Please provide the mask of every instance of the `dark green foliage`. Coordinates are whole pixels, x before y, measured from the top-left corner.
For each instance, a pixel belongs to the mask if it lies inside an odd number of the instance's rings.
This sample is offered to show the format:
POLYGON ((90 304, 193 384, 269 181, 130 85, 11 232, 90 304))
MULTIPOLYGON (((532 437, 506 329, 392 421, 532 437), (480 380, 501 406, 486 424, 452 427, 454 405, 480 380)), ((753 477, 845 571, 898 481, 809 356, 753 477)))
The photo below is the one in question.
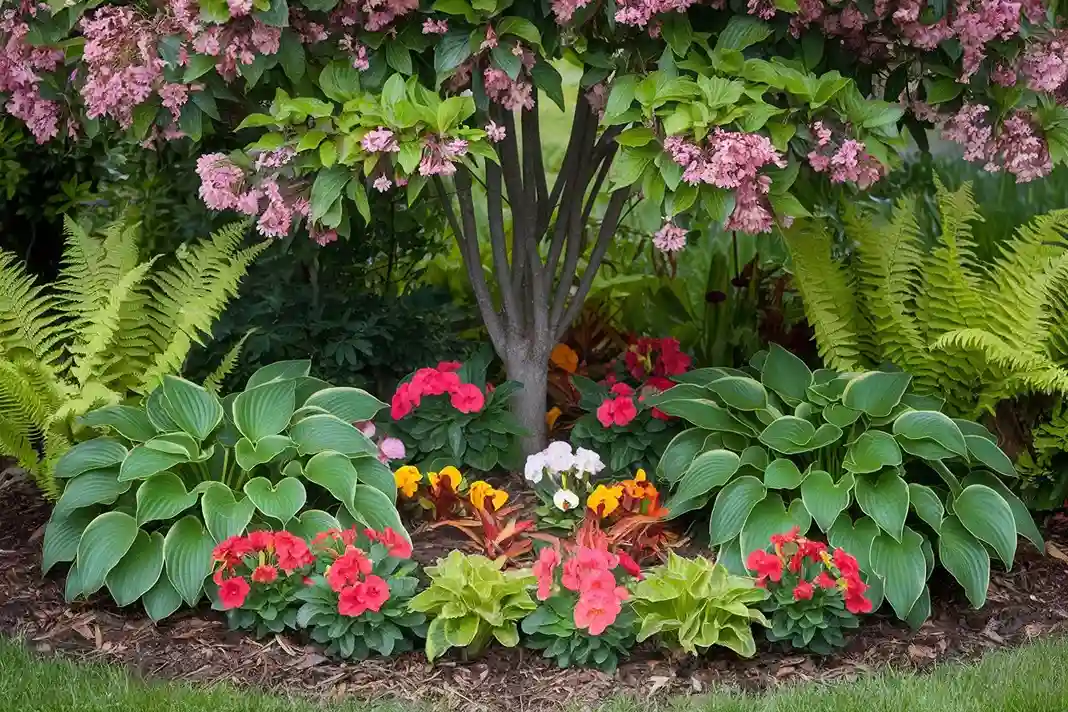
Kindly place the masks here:
POLYGON ((595 636, 576 627, 574 621, 574 612, 577 596, 571 593, 558 593, 539 605, 537 609, 522 621, 521 628, 527 636, 524 645, 535 650, 542 650, 545 658, 553 659, 562 668, 577 666, 595 667, 609 674, 614 673, 621 657, 626 657, 635 643, 637 621, 629 605, 625 605, 616 620, 599 635, 595 636))
POLYGON ((790 586, 781 586, 773 588, 770 598, 762 604, 762 608, 768 615, 771 625, 765 632, 767 639, 772 642, 786 641, 796 649, 807 649, 822 655, 831 654, 835 648, 843 647, 847 642, 843 631, 859 628, 860 620, 847 610, 841 595, 837 590, 829 594, 817 586, 811 599, 795 600, 790 586))

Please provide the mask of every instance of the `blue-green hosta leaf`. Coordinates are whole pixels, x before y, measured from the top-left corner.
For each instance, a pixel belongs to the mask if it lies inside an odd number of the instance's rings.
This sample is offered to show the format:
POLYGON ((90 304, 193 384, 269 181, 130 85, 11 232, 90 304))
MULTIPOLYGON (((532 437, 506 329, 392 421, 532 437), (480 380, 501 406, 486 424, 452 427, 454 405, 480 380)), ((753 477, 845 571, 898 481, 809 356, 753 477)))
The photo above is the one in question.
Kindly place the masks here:
POLYGON ((938 545, 939 549, 938 558, 942 565, 957 581, 964 589, 970 603, 977 609, 985 605, 990 577, 990 559, 986 549, 963 525, 955 515, 949 515, 942 524, 938 545))
POLYGON ((871 475, 864 475, 857 478, 855 488, 857 502, 862 510, 876 522, 882 530, 896 540, 900 541, 909 506, 909 489, 907 484, 895 470, 886 470, 877 478, 871 475))
POLYGON ((821 531, 827 532, 834 524, 840 513, 846 510, 852 501, 851 492, 855 483, 853 475, 846 472, 836 484, 828 472, 821 470, 812 470, 801 484, 801 496, 806 508, 816 522, 821 531))
POLYGON ((397 494, 396 480, 389 466, 379 461, 377 457, 368 455, 352 458, 351 463, 356 470, 358 482, 371 486, 379 490, 389 498, 391 502, 396 502, 397 494))
POLYGON ((356 484, 351 513, 356 520, 373 529, 381 531, 384 527, 389 527, 406 538, 410 539, 393 502, 379 490, 368 485, 356 484))
POLYGON ((800 454, 825 447, 839 440, 844 432, 833 424, 823 423, 817 429, 807 420, 794 416, 783 416, 772 423, 760 434, 759 440, 770 448, 784 454, 800 454), (800 441, 807 436, 807 440, 800 441))
POLYGON ((716 380, 708 384, 706 388, 717 396, 724 404, 733 409, 745 411, 753 411, 765 409, 768 403, 767 393, 762 385, 752 378, 731 376, 716 380))
POLYGON ((121 442, 113 438, 105 437, 99 437, 76 445, 63 454, 56 463, 53 474, 56 478, 65 479, 75 477, 86 472, 110 467, 120 463, 127 457, 127 449, 121 442))
POLYGON ((282 433, 288 425, 296 407, 296 398, 295 394, 297 383, 294 379, 267 381, 262 385, 250 388, 237 395, 232 404, 232 413, 235 426, 247 439, 255 443, 266 437, 282 433))
POLYGON ((953 511, 967 530, 976 538, 990 545, 996 552, 1007 568, 1011 568, 1017 544, 1017 532, 1012 509, 1002 496, 992 488, 979 484, 972 484, 965 487, 953 502, 953 511))
POLYGON ((311 360, 291 360, 287 361, 279 361, 262 367, 252 374, 245 386, 246 390, 271 382, 297 379, 301 379, 309 375, 311 367, 311 360))
POLYGON ((372 420, 379 411, 386 407, 384 403, 362 389, 347 387, 332 387, 318 391, 309 398, 302 405, 319 407, 349 423, 372 420))
POLYGON ((77 559, 82 593, 89 595, 94 593, 104 586, 108 574, 118 563, 132 546, 139 530, 133 517, 121 512, 114 511, 102 514, 94 519, 86 528, 79 541, 77 559))
MULTIPOLYGON (((909 411, 900 416, 893 422, 893 433, 900 438, 907 438, 913 441, 920 440, 932 441, 939 446, 967 460, 968 450, 964 436, 955 422, 944 414, 936 411, 909 411)), ((906 446, 902 441, 902 447, 911 452, 906 446)))
POLYGON ((304 475, 306 479, 324 488, 339 502, 351 508, 358 479, 357 471, 347 456, 335 451, 323 451, 310 458, 304 467, 304 475))
POLYGON ((1007 477, 1016 477, 1017 473, 1010 458, 998 447, 996 443, 982 436, 965 435, 965 439, 970 456, 988 467, 995 472, 1007 477))
POLYGON ((901 400, 911 380, 911 376, 905 373, 898 373, 873 371, 858 375, 847 383, 842 394, 842 405, 860 411, 872 417, 887 417, 901 400))
POLYGON ((885 597, 890 603, 899 619, 905 620, 914 605, 921 595, 926 584, 927 565, 922 546, 923 538, 916 532, 909 528, 905 528, 899 542, 884 532, 874 539, 871 546, 871 565, 873 570, 883 580, 885 597))
POLYGON ((727 483, 736 473, 740 464, 740 458, 734 453, 727 450, 715 450, 701 454, 695 458, 665 505, 671 511, 672 505, 701 496, 727 483))
POLYGON ((778 458, 768 464, 763 473, 764 486, 770 489, 794 490, 801 485, 804 476, 793 461, 785 458, 778 458))
POLYGON ((182 605, 182 597, 174 588, 167 576, 163 575, 149 591, 145 593, 142 599, 146 614, 154 621, 159 621, 173 614, 182 605))
POLYGON ((235 458, 240 468, 245 471, 249 471, 258 466, 269 462, 288 448, 294 446, 293 440, 284 435, 266 435, 255 443, 244 437, 237 442, 234 448, 235 458))
POLYGON ((156 387, 149 395, 145 402, 145 411, 151 423, 158 432, 165 433, 179 431, 180 427, 173 420, 170 416, 164 402, 165 395, 162 387, 156 387))
POLYGON ((675 436, 664 451, 658 464, 656 472, 658 480, 670 483, 677 482, 683 475, 697 455, 704 450, 703 445, 710 431, 699 428, 689 428, 675 436))
POLYGON ((319 533, 334 529, 342 529, 341 523, 332 515, 324 511, 314 509, 304 510, 300 516, 290 521, 286 527, 287 531, 307 540, 311 540, 319 533))
POLYGON ((795 526, 799 526, 802 535, 806 534, 812 519, 799 499, 788 510, 781 496, 775 492, 769 492, 764 499, 753 507, 742 528, 740 537, 742 559, 746 559, 752 551, 765 549, 769 544, 771 535, 790 531, 795 526))
POLYGON ((930 526, 935 533, 939 533, 945 513, 945 509, 941 499, 935 491, 929 487, 915 483, 909 483, 909 493, 910 505, 919 517, 930 526))
POLYGON ((171 472, 164 472, 151 476, 139 486, 136 495, 137 508, 136 513, 137 522, 139 526, 152 521, 172 519, 182 512, 196 504, 199 496, 197 492, 187 492, 183 480, 171 472))
POLYGON ((189 606, 195 606, 201 597, 205 580, 211 575, 213 566, 212 553, 216 543, 195 515, 187 515, 173 525, 165 536, 164 545, 164 554, 167 577, 174 589, 189 606))
POLYGON ((839 403, 831 403, 826 406, 822 412, 822 416, 825 421, 843 429, 854 423, 861 416, 861 411, 849 408, 839 403))
POLYGON ((78 544, 84 531, 88 525, 95 517, 95 512, 88 510, 79 510, 65 515, 54 512, 47 522, 44 535, 43 550, 42 573, 46 574, 56 563, 74 561, 77 555, 78 544))
POLYGON ((325 451, 336 451, 353 458, 360 455, 377 455, 378 449, 365 435, 352 425, 332 415, 311 415, 294 424, 289 431, 290 436, 296 444, 301 455, 314 454, 325 451))
POLYGON ((749 437, 755 436, 756 432, 751 426, 736 417, 726 409, 709 399, 691 399, 670 401, 657 406, 663 413, 681 418, 699 428, 715 432, 735 433, 749 437))
POLYGON ((206 482, 196 488, 202 491, 201 508, 205 524, 213 539, 219 543, 230 537, 243 534, 248 526, 255 512, 255 504, 246 495, 236 500, 233 491, 226 485, 220 482, 206 482))
POLYGON ((828 532, 828 542, 832 547, 841 548, 855 557, 861 569, 867 573, 872 573, 870 561, 870 553, 872 542, 881 533, 878 525, 871 519, 867 517, 862 517, 853 522, 848 513, 842 513, 828 532))
POLYGON ((896 467, 902 463, 902 456, 898 444, 892 435, 883 431, 871 430, 863 433, 848 447, 842 467, 848 471, 858 474, 877 472, 885 467, 896 467))
POLYGON ((812 384, 813 376, 811 371, 801 359, 776 344, 771 344, 767 357, 764 362, 761 372, 761 382, 789 403, 793 405, 805 399, 807 387, 812 384))
POLYGON ((76 510, 98 504, 111 504, 131 488, 132 483, 119 481, 115 467, 86 472, 70 480, 54 509, 53 515, 59 517, 68 516, 76 510))
POLYGON ((285 477, 275 484, 263 477, 256 477, 245 483, 244 492, 262 514, 268 517, 278 520, 284 524, 293 518, 305 505, 307 498, 306 490, 300 480, 290 477, 285 477))
POLYGON ((203 387, 186 380, 165 374, 162 386, 164 394, 164 405, 171 419, 186 433, 201 442, 222 422, 223 412, 221 403, 216 396, 203 387))
POLYGON ((1027 507, 1022 500, 1009 489, 998 477, 991 473, 982 471, 976 471, 967 476, 964 480, 963 485, 982 484, 998 492, 1009 505, 1012 512, 1018 533, 1030 541, 1040 551, 1045 551, 1044 540, 1027 507))
POLYGON ((124 405, 113 405, 97 409, 79 418, 79 422, 85 426, 94 428, 107 427, 112 429, 124 437, 134 442, 143 442, 150 439, 156 435, 157 431, 143 409, 124 405))
POLYGON ((145 479, 179 464, 191 462, 189 455, 166 452, 142 444, 133 449, 122 463, 117 480, 125 482, 140 479, 145 479))
POLYGON ((740 534, 742 527, 754 506, 765 498, 767 490, 760 480, 752 476, 742 476, 731 481, 722 488, 716 498, 709 522, 710 544, 714 546, 736 538, 740 534))
POLYGON ((150 535, 140 529, 132 546, 123 558, 109 573, 106 580, 107 587, 116 604, 121 607, 131 604, 139 599, 156 585, 161 575, 164 564, 164 556, 163 552, 164 536, 158 532, 154 532, 150 535))

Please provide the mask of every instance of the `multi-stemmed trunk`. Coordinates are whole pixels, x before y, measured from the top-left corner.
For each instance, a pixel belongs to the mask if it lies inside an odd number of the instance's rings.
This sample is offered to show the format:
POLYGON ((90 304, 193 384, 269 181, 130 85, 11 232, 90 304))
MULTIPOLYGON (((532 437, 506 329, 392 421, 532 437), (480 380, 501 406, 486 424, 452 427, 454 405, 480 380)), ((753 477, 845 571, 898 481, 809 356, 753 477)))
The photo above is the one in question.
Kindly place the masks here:
POLYGON ((537 105, 521 114, 522 150, 513 114, 493 106, 492 119, 506 129, 506 137, 496 145, 500 166, 487 159, 484 182, 488 226, 478 226, 472 184, 483 179, 460 166, 450 186, 439 178, 435 186, 456 239, 481 314, 494 347, 504 363, 509 378, 524 385, 514 398, 513 412, 530 433, 523 443, 526 454, 544 447, 546 435, 547 366, 552 349, 578 315, 618 225, 629 191, 621 188, 610 195, 596 230, 589 229, 597 202, 616 151, 617 128, 609 128, 598 135, 598 116, 580 91, 562 165, 550 190, 543 158, 537 105), (480 260, 479 239, 486 236, 492 245, 494 290, 487 281, 480 260), (588 252, 587 268, 579 275, 579 261, 588 252), (511 216, 511 234, 506 230, 505 209, 511 216))

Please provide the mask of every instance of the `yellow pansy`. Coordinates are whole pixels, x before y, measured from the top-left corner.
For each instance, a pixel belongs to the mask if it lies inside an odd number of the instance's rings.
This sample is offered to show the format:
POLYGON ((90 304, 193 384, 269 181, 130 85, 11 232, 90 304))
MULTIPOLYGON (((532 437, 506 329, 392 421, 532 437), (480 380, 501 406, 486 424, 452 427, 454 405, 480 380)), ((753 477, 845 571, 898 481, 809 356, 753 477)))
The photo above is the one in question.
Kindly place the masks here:
POLYGON ((601 517, 607 517, 618 508, 623 492, 623 487, 619 485, 615 485, 608 487, 602 484, 597 486, 595 490, 590 494, 587 500, 587 507, 601 517))
POLYGON ((503 490, 496 489, 486 482, 480 480, 471 484, 469 492, 469 498, 472 504, 478 509, 482 509, 487 506, 487 502, 494 512, 498 510, 507 502, 509 497, 508 493, 503 490))
POLYGON ((394 473, 394 477, 397 488, 406 498, 410 498, 414 496, 418 488, 418 484, 423 478, 417 467, 408 465, 398 468, 394 473))
POLYGON ((432 488, 436 490, 440 488, 445 481, 449 489, 454 492, 458 492, 462 484, 463 480, 462 476, 458 469, 453 466, 447 466, 438 472, 432 472, 428 473, 428 480, 432 488))
POLYGON ((547 426, 550 430, 554 427, 556 422, 562 413, 560 408, 555 406, 546 412, 545 418, 547 426))

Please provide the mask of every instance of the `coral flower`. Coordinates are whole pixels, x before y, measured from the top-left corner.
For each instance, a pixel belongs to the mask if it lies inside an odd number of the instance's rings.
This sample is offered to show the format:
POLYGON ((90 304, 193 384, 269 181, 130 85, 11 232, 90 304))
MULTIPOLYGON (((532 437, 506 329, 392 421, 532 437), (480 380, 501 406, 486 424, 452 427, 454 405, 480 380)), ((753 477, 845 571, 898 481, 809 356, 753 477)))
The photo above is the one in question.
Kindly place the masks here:
POLYGON ((834 589, 837 585, 837 581, 826 572, 820 572, 814 579, 814 583, 821 588, 826 589, 834 589))
POLYGON ((272 551, 275 547, 275 536, 273 532, 264 530, 258 530, 248 534, 247 539, 249 545, 254 552, 267 552, 272 551))
POLYGON ((274 545, 279 568, 289 574, 295 570, 314 563, 315 559, 304 540, 288 532, 281 531, 274 534, 274 545))
POLYGON ((231 567, 240 563, 243 557, 253 552, 253 550, 247 538, 239 536, 232 536, 223 541, 214 548, 212 555, 213 560, 217 562, 222 562, 227 566, 231 567))
POLYGON ((450 401, 453 407, 462 413, 474 413, 480 411, 483 407, 485 403, 485 398, 481 390, 476 386, 472 384, 461 384, 451 392, 450 401))
POLYGON ((551 546, 547 546, 540 551, 538 559, 531 569, 538 582, 537 596, 539 600, 544 601, 550 597, 552 588, 554 571, 560 562, 559 552, 551 546))
POLYGON ((574 611, 574 621, 577 628, 582 629, 587 629, 590 635, 599 635, 616 620, 621 610, 621 601, 614 593, 599 591, 595 591, 580 596, 574 611))
POLYGON ((224 610, 228 610, 241 607, 244 603, 250 590, 250 584, 242 577, 234 577, 223 581, 219 588, 218 593, 219 599, 224 610))
POLYGON ((438 363, 437 368, 438 371, 444 373, 450 373, 459 371, 463 365, 457 361, 443 361, 438 363))
POLYGON ((480 480, 471 484, 469 492, 469 497, 471 504, 478 509, 496 511, 500 509, 507 501, 509 496, 506 491, 493 488, 489 483, 480 480))
POLYGON ((423 478, 417 467, 410 465, 399 467, 394 473, 394 479, 397 487, 404 497, 409 498, 414 496, 418 488, 418 484, 423 478))
POLYGON ((856 558, 849 554, 844 550, 839 548, 834 551, 833 556, 834 565, 838 568, 844 578, 855 577, 859 576, 859 566, 856 558))
POLYGON ((254 569, 251 575, 251 579, 253 582, 266 584, 274 582, 277 578, 278 574, 276 567, 268 565, 260 565, 254 569))
POLYGON ((380 543, 386 547, 388 555, 392 557, 405 559, 410 558, 412 551, 412 545, 405 537, 395 531, 390 527, 385 527, 380 534, 371 529, 365 530, 365 534, 371 541, 380 543))
POLYGON ((747 559, 746 564, 746 568, 752 571, 756 572, 758 585, 769 579, 774 582, 779 582, 782 577, 782 561, 776 556, 761 550, 756 550, 751 553, 747 559))
POLYGON ((801 580, 793 590, 793 597, 795 601, 806 600, 812 599, 814 592, 813 586, 808 581, 801 580))
POLYGON ((773 534, 770 538, 771 543, 776 547, 780 547, 785 544, 797 541, 800 534, 800 526, 794 526, 789 532, 782 534, 773 534))
POLYGON ((417 403, 413 401, 410 384, 406 383, 402 383, 397 389, 394 394, 391 401, 391 416, 393 420, 400 420, 410 414, 417 403))
POLYGON ((350 586, 358 582, 361 575, 368 575, 372 569, 372 563, 363 552, 354 547, 349 547, 344 554, 337 559, 329 568, 326 575, 327 582, 334 591, 341 592, 345 587, 350 586))
POLYGON ((617 556, 618 556, 619 565, 623 568, 626 573, 640 580, 642 577, 641 569, 637 562, 628 554, 624 552, 620 552, 617 556))
POLYGON ((367 602, 362 583, 345 588, 340 592, 338 602, 338 614, 350 617, 358 617, 368 610, 367 602))
POLYGON ((610 488, 602 484, 597 486, 587 499, 587 507, 600 517, 606 517, 613 513, 618 507, 623 493, 623 488, 619 485, 615 485, 610 488))
POLYGON ((390 595, 388 584, 385 580, 376 575, 368 575, 362 584, 363 592, 363 597, 368 610, 375 612, 379 612, 383 604, 389 599, 390 595))
POLYGON ((637 416, 637 410, 632 398, 627 396, 605 399, 598 408, 596 412, 598 420, 604 428, 608 428, 614 426, 626 426, 637 416))

